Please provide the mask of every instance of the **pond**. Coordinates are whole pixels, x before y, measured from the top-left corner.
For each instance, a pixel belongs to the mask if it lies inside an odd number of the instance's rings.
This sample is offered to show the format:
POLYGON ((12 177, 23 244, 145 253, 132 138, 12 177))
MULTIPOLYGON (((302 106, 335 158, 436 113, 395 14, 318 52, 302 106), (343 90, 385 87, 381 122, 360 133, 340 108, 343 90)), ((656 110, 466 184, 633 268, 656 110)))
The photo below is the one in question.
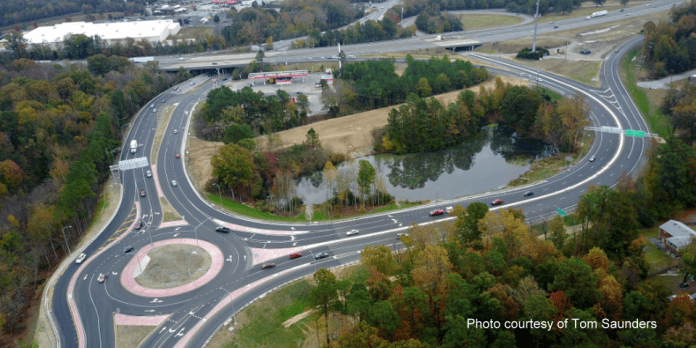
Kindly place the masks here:
MULTIPOLYGON (((376 168, 377 180, 381 179, 383 187, 398 200, 418 201, 423 200, 452 199, 463 196, 502 188, 528 170, 534 160, 553 155, 553 148, 539 140, 519 136, 510 129, 502 127, 487 127, 478 135, 459 145, 436 152, 400 155, 388 154, 371 155, 342 163, 337 166, 339 181, 353 182, 357 179, 358 160, 367 160, 376 168)), ((299 178, 295 188, 297 195, 306 204, 319 204, 328 200, 329 192, 322 172, 317 172, 312 175, 299 178)), ((353 184, 353 192, 357 193, 356 184, 353 184)))

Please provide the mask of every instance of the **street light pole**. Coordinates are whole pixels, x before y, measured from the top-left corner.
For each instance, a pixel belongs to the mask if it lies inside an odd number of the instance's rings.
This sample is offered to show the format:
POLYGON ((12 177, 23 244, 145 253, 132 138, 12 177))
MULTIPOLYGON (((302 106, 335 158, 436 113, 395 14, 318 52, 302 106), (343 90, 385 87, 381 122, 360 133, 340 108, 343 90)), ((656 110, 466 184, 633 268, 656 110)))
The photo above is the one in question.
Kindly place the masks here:
POLYGON ((217 187, 219 192, 220 201, 220 205, 222 209, 222 204, 221 191, 220 187, 217 183, 213 183, 213 185, 217 187))
POLYGON ((230 304, 232 305, 233 315, 234 325, 237 325, 236 314, 235 308, 234 307, 233 300, 231 292, 230 292, 222 287, 219 288, 225 291, 229 294, 230 298, 230 304))
POLYGON ((567 61, 567 54, 568 46, 568 42, 566 42, 565 57, 565 61, 567 61))
POLYGON ((66 243, 67 249, 68 247, 69 254, 71 254, 71 251, 69 247, 69 244, 65 235, 65 229, 67 228, 71 228, 72 226, 70 225, 68 226, 67 226, 62 229, 62 234, 63 232, 64 239, 66 243))

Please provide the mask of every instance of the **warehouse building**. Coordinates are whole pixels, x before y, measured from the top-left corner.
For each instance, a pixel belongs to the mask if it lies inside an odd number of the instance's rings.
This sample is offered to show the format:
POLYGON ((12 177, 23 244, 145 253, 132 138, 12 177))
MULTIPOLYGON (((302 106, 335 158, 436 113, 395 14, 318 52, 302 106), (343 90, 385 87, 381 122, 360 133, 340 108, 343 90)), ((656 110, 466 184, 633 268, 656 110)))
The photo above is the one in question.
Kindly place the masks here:
POLYGON ((24 37, 29 44, 40 44, 49 46, 54 49, 58 48, 66 36, 72 34, 81 34, 92 37, 97 34, 105 43, 110 45, 128 38, 133 38, 136 42, 143 40, 153 43, 162 42, 170 35, 176 35, 181 30, 179 23, 171 20, 152 20, 150 21, 118 22, 104 23, 80 22, 67 22, 51 26, 39 27, 29 32, 24 33, 24 37))

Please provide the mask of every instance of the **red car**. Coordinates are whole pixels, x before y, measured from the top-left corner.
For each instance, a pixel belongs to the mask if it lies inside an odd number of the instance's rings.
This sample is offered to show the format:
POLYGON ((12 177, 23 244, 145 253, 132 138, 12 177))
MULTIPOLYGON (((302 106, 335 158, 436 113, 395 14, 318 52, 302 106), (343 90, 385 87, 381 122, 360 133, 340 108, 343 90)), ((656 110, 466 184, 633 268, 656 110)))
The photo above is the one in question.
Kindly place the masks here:
POLYGON ((289 256, 290 259, 300 258, 303 255, 300 253, 291 253, 289 256))
POLYGON ((495 199, 497 200, 494 200, 491 204, 494 206, 498 205, 503 204, 503 201, 499 199, 495 199))
POLYGON ((176 154, 176 157, 177 159, 181 157, 180 156, 179 154, 176 154))
POLYGON ((140 190, 140 195, 141 197, 145 197, 145 190, 143 189, 140 190))
POLYGON ((444 210, 440 209, 435 209, 437 210, 434 210, 430 212, 430 216, 435 216, 444 214, 444 210))

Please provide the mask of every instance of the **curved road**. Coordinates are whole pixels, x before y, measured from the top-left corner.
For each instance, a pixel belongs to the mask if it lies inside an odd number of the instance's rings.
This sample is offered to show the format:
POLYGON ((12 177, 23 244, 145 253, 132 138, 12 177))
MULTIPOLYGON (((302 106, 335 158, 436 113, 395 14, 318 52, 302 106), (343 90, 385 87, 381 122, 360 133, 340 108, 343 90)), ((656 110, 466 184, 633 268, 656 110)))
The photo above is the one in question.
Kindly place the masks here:
MULTIPOLYGON (((636 172, 644 162, 644 153, 649 144, 645 139, 598 132, 589 154, 597 156, 594 162, 582 161, 565 172, 531 186, 475 195, 452 201, 359 218, 316 224, 284 224, 254 220, 222 213, 213 204, 202 199, 188 180, 184 166, 187 155, 184 151, 190 113, 196 103, 204 99, 212 85, 209 81, 189 95, 169 90, 151 101, 161 114, 165 106, 174 106, 174 112, 166 128, 151 179, 144 174, 149 166, 121 171, 120 180, 123 192, 122 202, 112 220, 98 237, 84 249, 89 258, 81 265, 70 264, 56 282, 51 310, 60 336, 61 347, 114 347, 114 313, 136 316, 170 315, 147 339, 143 347, 201 347, 232 314, 262 294, 290 281, 313 273, 316 268, 332 267, 357 261, 365 244, 398 244, 395 233, 404 230, 411 223, 425 223, 453 219, 448 217, 432 218, 427 214, 432 208, 455 204, 467 205, 475 201, 487 203, 498 197, 507 203, 492 210, 513 205, 524 209, 529 221, 545 218, 560 208, 570 211, 589 184, 613 186, 622 172, 636 172), (197 290, 160 298, 141 297, 126 289, 119 280, 123 269, 139 249, 149 244, 176 238, 198 238, 216 245, 226 259, 219 274, 197 290), (162 223, 162 210, 157 196, 160 192, 183 219, 179 224, 162 223), (214 229, 219 223, 231 226, 235 232, 228 234, 215 233, 214 229), (277 264, 276 268, 262 271, 255 265, 268 259, 277 264), (302 249, 303 258, 287 260, 288 252, 302 249), (328 252, 329 258, 314 261, 312 254, 328 252), (140 218, 146 223, 140 231, 132 228, 140 218), (97 283, 96 278, 102 273, 109 275, 105 283, 97 283), (361 235, 348 237, 345 232, 358 228, 361 235), (521 194, 531 189, 536 193, 529 200, 521 194), (135 251, 124 255, 122 249, 130 244, 135 251), (146 190, 145 198, 138 194, 140 189, 146 190), (170 184, 172 180, 179 182, 176 188, 170 184)), ((567 96, 582 93, 590 106, 593 125, 648 131, 647 127, 618 78, 618 57, 642 38, 625 42, 604 64, 601 76, 602 88, 592 88, 572 80, 475 53, 469 54, 517 74, 539 75, 542 85, 567 96)), ((136 116, 132 129, 125 142, 136 139, 140 145, 135 155, 124 149, 120 159, 149 158, 159 115, 148 105, 136 116)))

